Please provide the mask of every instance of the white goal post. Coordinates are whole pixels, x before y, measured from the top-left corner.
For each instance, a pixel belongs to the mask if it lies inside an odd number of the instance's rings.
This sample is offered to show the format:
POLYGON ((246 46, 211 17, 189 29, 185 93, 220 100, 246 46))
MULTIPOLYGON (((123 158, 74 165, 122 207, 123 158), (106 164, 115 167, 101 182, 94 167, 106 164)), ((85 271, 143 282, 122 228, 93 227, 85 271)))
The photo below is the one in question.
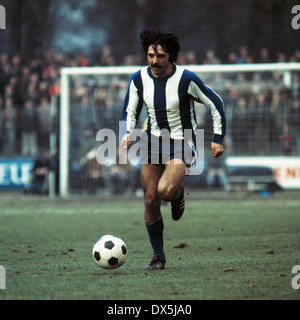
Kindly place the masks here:
MULTIPOLYGON (((67 197, 69 194, 69 172, 70 154, 69 150, 70 130, 70 110, 71 102, 70 98, 71 92, 70 81, 70 77, 75 76, 98 76, 127 75, 129 76, 141 68, 140 66, 117 66, 115 67, 67 67, 61 69, 60 96, 60 120, 59 147, 60 151, 59 164, 60 172, 59 193, 61 197, 67 197)), ((282 74, 283 82, 288 87, 292 81, 292 72, 295 71, 300 72, 300 63, 274 63, 272 64, 247 64, 225 65, 189 65, 184 67, 200 75, 203 74, 217 74, 258 72, 279 72, 282 74)), ((122 107, 120 104, 120 110, 122 107)))

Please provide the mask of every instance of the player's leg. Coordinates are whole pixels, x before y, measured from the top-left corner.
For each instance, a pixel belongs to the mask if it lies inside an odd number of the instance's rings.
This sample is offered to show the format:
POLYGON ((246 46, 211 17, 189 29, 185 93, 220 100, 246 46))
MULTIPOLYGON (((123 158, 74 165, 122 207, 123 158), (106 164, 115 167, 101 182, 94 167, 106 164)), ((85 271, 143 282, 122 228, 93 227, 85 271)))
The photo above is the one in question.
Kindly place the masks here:
POLYGON ((171 201, 172 214, 172 218, 176 221, 180 219, 184 211, 185 207, 184 189, 183 182, 185 178, 186 172, 186 163, 177 159, 173 159, 167 164, 166 164, 164 172, 159 182, 158 188, 158 192, 161 198, 165 201, 171 201))
POLYGON ((148 164, 142 164, 141 171, 141 179, 142 185, 144 192, 145 214, 145 223, 149 238, 151 244, 153 249, 153 258, 149 265, 146 266, 146 269, 151 270, 155 270, 164 269, 165 261, 166 261, 164 252, 163 243, 163 231, 164 227, 163 220, 160 209, 161 203, 161 199, 158 193, 158 184, 162 174, 165 167, 156 165, 148 164))
POLYGON ((161 203, 161 199, 158 193, 158 185, 162 175, 164 171, 164 167, 162 166, 150 164, 141 164, 141 182, 144 193, 145 213, 145 222, 152 222, 157 219, 161 215, 160 208, 161 203))
POLYGON ((186 172, 186 164, 182 161, 178 159, 172 159, 169 163, 165 165, 165 169, 160 179, 158 186, 158 192, 161 199, 165 201, 172 201, 176 200, 179 194, 179 190, 185 178, 186 172))

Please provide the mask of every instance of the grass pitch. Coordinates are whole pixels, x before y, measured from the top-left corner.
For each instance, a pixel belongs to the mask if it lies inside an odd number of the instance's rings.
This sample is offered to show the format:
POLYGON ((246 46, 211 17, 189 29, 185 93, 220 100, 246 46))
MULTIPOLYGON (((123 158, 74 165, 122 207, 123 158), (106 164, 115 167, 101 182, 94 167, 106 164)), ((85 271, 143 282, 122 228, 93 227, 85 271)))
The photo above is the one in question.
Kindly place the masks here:
POLYGON ((70 199, 52 199, 36 196, 24 196, 19 193, 2 193, 0 200, 0 264, 6 269, 6 289, 0 291, 0 300, 92 299, 109 300, 209 300, 284 299, 295 300, 300 298, 300 291, 292 288, 291 282, 295 274, 290 273, 294 265, 300 265, 300 201, 297 193, 278 193, 265 198, 254 195, 208 194, 204 192, 190 192, 186 198, 186 211, 181 220, 177 222, 172 221, 169 204, 162 207, 165 226, 165 248, 167 259, 166 270, 146 272, 143 267, 150 261, 152 252, 143 220, 143 200, 128 196, 118 197, 101 196, 97 197, 78 197, 70 199), (97 266, 92 257, 92 248, 95 241, 103 234, 113 234, 120 237, 126 242, 129 252, 126 262, 122 267, 112 270, 104 270, 97 266))

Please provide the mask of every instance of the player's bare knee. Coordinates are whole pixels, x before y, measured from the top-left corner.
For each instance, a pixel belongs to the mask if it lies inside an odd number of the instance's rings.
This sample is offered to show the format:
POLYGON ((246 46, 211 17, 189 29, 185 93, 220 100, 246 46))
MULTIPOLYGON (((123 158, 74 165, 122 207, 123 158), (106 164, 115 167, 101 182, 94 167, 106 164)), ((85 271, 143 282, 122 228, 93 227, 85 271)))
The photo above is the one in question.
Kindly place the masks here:
POLYGON ((157 194, 147 192, 144 197, 144 203, 146 208, 154 210, 160 207, 160 203, 161 201, 157 194))
POLYGON ((163 201, 172 201, 176 195, 177 190, 176 189, 172 184, 165 186, 159 186, 158 191, 158 193, 160 197, 163 201))

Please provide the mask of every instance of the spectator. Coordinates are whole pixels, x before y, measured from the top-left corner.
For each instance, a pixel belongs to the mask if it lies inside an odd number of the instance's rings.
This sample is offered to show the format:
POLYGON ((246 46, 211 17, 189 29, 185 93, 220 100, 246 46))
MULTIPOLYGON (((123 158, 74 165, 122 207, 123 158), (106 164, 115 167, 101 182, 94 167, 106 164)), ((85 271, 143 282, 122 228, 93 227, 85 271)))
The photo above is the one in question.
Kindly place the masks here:
POLYGON ((11 76, 11 65, 8 63, 6 63, 2 65, 0 69, 0 94, 2 94, 3 95, 7 86, 8 86, 11 76))
POLYGON ((21 58, 20 55, 17 54, 12 57, 12 58, 11 75, 14 76, 20 77, 22 70, 21 58))
POLYGON ((255 104, 254 109, 251 113, 249 121, 249 125, 247 129, 252 132, 251 145, 250 149, 253 153, 257 155, 261 155, 265 154, 268 146, 269 141, 270 127, 269 128, 270 118, 269 107, 267 103, 266 97, 264 93, 260 93, 257 97, 255 104))
POLYGON ((290 62, 300 62, 300 50, 296 50, 294 53, 294 55, 290 58, 290 62))
POLYGON ((83 166, 83 176, 84 174, 83 180, 83 184, 81 187, 86 190, 89 194, 95 194, 97 193, 99 189, 104 189, 105 185, 105 181, 103 176, 104 174, 104 166, 99 164, 96 157, 96 153, 97 151, 95 147, 94 149, 90 150, 84 159, 82 164, 83 166))
POLYGON ((31 100, 35 105, 39 104, 39 102, 40 98, 39 93, 37 89, 34 84, 35 83, 29 83, 26 94, 26 99, 24 100, 31 100))
POLYGON ((296 98, 300 98, 300 78, 299 73, 293 73, 292 76, 292 89, 291 87, 292 93, 292 97, 298 99, 296 98))
POLYGON ((16 152, 16 143, 17 121, 17 110, 14 104, 13 105, 13 100, 10 96, 6 97, 4 106, 2 120, 3 118, 3 153, 8 156, 14 156, 16 152))
POLYGON ((270 57, 269 56, 269 50, 265 47, 261 48, 260 50, 259 63, 270 63, 271 61, 270 57))
POLYGON ((131 66, 135 64, 135 59, 134 55, 129 54, 125 56, 123 62, 124 65, 127 66, 131 66))
POLYGON ((50 129, 50 117, 51 107, 49 102, 49 98, 43 97, 40 104, 37 108, 37 120, 38 142, 38 149, 40 150, 44 149, 48 150, 49 149, 50 129))
POLYGON ((210 49, 211 50, 207 50, 205 59, 204 59, 203 63, 206 64, 218 64, 220 63, 220 59, 216 57, 215 52, 214 50, 210 49))
POLYGON ((207 187, 209 191, 213 189, 218 187, 223 189, 224 190, 226 186, 227 179, 227 175, 226 168, 224 162, 224 158, 213 158, 209 157, 208 159, 207 170, 206 181, 207 187))
POLYGON ((237 62, 237 54, 235 52, 231 52, 228 56, 228 64, 236 64, 237 62))
POLYGON ((42 80, 39 84, 38 90, 39 92, 39 96, 40 100, 45 100, 49 99, 49 85, 48 81, 44 80, 42 80))
POLYGON ((277 55, 277 59, 276 62, 281 63, 283 63, 287 61, 287 58, 285 54, 281 52, 280 51, 277 55))
POLYGON ((239 49, 239 55, 237 59, 236 63, 241 64, 249 63, 249 61, 248 50, 246 46, 241 46, 239 49))
POLYGON ((13 99, 16 106, 22 105, 23 101, 22 102, 22 97, 20 93, 19 78, 18 76, 14 75, 10 78, 9 84, 7 87, 7 88, 9 87, 11 91, 11 95, 13 99))
POLYGON ((288 156, 294 154, 294 140, 291 132, 290 127, 288 123, 285 123, 282 128, 282 132, 280 136, 280 147, 281 145, 280 151, 280 155, 288 156))
POLYGON ((109 183, 111 190, 112 194, 121 194, 125 192, 127 187, 129 184, 129 179, 131 170, 131 166, 129 162, 126 163, 128 164, 121 164, 119 163, 124 163, 126 161, 120 159, 120 157, 124 157, 124 153, 122 156, 117 149, 117 159, 116 163, 110 166, 109 165, 110 183, 109 183))
POLYGON ((26 100, 30 100, 36 105, 38 105, 40 101, 39 85, 39 81, 38 74, 31 74, 30 79, 30 81, 27 88, 26 96, 26 100))
POLYGON ((293 100, 292 105, 289 111, 288 118, 288 123, 291 130, 291 133, 295 140, 295 152, 299 157, 300 153, 300 98, 298 98, 293 100))
POLYGON ((49 183, 49 178, 48 180, 50 170, 52 169, 51 164, 51 163, 48 151, 43 151, 39 157, 34 161, 34 163, 30 180, 26 187, 24 191, 25 193, 29 193, 31 192, 37 194, 46 194, 48 193, 49 183))
POLYGON ((283 98, 283 94, 282 90, 278 87, 273 87, 270 92, 271 96, 270 107, 270 112, 273 116, 275 120, 276 124, 276 128, 282 128, 283 125, 286 120, 287 116, 286 116, 288 109, 288 105, 284 103, 283 98))
POLYGON ((95 144, 96 124, 96 113, 94 109, 94 106, 91 102, 89 97, 86 93, 81 99, 81 100, 74 108, 71 119, 73 131, 73 141, 72 141, 75 152, 75 157, 78 159, 82 158, 86 154, 93 148, 95 144))
POLYGON ((8 63, 9 63, 9 59, 8 54, 4 53, 0 55, 0 66, 2 66, 8 63))
POLYGON ((28 85, 30 81, 30 70, 29 66, 25 65, 26 66, 23 66, 21 75, 19 81, 19 85, 20 95, 23 103, 25 102, 26 98, 28 85))
POLYGON ((231 131, 232 137, 233 151, 234 149, 235 154, 247 154, 248 150, 249 120, 249 116, 247 112, 246 105, 246 100, 244 97, 240 97, 237 102, 236 106, 233 110, 232 119, 231 131))
POLYGON ((112 54, 112 49, 110 44, 105 44, 102 49, 101 52, 99 61, 101 66, 114 66, 115 64, 115 59, 112 54))
POLYGON ((88 61, 87 57, 85 57, 83 53, 78 53, 76 56, 76 62, 77 66, 83 67, 87 67, 89 65, 89 61, 88 61))
POLYGON ((195 51, 191 50, 187 52, 186 53, 186 63, 189 65, 193 65, 197 64, 197 57, 195 51))
POLYGON ((22 150, 21 152, 23 156, 37 156, 38 152, 37 141, 37 115, 35 107, 31 99, 26 100, 23 108, 20 112, 19 120, 22 138, 21 140, 22 146, 22 150))

